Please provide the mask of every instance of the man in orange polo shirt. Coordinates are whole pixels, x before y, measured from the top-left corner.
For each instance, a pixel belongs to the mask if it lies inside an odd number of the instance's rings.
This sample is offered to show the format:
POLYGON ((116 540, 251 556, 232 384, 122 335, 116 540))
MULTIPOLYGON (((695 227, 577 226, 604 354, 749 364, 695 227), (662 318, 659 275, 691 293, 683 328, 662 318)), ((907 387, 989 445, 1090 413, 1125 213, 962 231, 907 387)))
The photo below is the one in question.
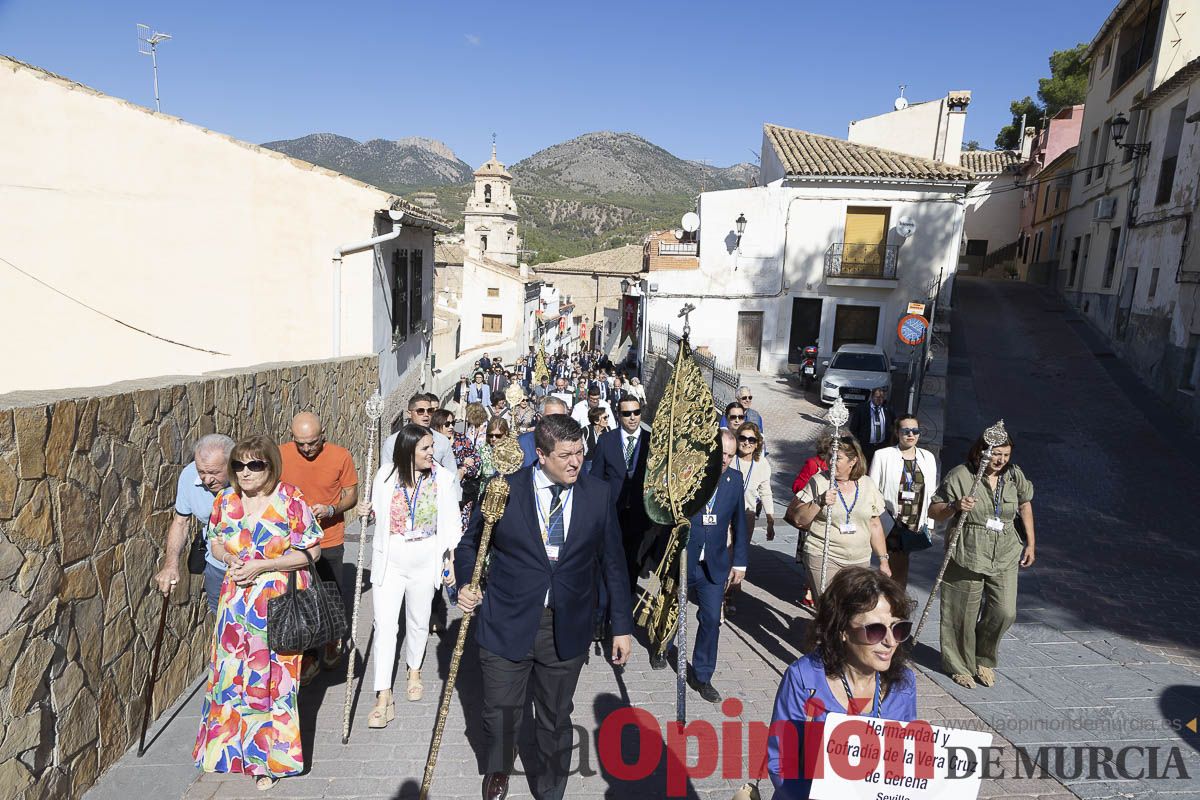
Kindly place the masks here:
MULTIPOLYGON (((316 415, 309 412, 301 412, 294 417, 291 428, 292 441, 280 446, 282 461, 282 480, 299 488, 322 528, 321 555, 317 568, 323 579, 335 581, 345 601, 352 584, 345 576, 343 566, 345 525, 344 514, 354 508, 358 501, 358 479, 351 454, 345 447, 326 442, 320 421, 316 415)), ((341 652, 340 643, 329 643, 320 659, 320 666, 330 669, 337 665, 341 652)), ((320 667, 315 653, 308 653, 303 662, 301 684, 311 681, 320 667)))

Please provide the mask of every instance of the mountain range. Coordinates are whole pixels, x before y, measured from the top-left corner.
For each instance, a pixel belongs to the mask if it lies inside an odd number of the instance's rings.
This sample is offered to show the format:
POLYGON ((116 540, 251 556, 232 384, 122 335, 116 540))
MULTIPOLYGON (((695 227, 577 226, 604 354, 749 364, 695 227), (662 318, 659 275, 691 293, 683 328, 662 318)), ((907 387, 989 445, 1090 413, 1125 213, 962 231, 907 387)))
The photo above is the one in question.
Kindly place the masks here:
MULTIPOLYGON (((640 241, 648 230, 678 227, 680 215, 693 208, 695 196, 702 191, 744 187, 757 181, 758 168, 747 163, 721 168, 679 158, 634 133, 592 132, 546 148, 510 166, 526 249, 538 251, 529 258, 534 263, 574 256, 640 241)), ((441 141, 418 137, 393 140, 376 139, 364 142, 330 133, 315 133, 296 139, 268 142, 265 147, 337 171, 395 193, 416 199, 459 225, 475 171, 441 141)))

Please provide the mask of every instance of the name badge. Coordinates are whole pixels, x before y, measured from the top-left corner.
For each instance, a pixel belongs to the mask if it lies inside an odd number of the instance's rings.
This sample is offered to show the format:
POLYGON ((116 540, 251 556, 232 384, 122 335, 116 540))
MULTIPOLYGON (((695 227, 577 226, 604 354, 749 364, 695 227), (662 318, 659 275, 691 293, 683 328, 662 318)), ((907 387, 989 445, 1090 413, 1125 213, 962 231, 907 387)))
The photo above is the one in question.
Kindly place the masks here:
POLYGON ((847 522, 840 524, 839 528, 843 534, 851 534, 857 532, 857 528, 852 522, 848 521, 847 522))
POLYGON ((992 517, 986 520, 986 529, 997 532, 1003 531, 1005 526, 1002 520, 997 517, 992 517))
POLYGON ((706 526, 717 526, 717 514, 702 514, 702 524, 706 526))
POLYGON ((900 497, 901 501, 915 501, 916 497, 915 491, 900 491, 900 497))
POLYGON ((557 561, 559 557, 560 545, 547 545, 545 547, 547 558, 551 561, 557 561))

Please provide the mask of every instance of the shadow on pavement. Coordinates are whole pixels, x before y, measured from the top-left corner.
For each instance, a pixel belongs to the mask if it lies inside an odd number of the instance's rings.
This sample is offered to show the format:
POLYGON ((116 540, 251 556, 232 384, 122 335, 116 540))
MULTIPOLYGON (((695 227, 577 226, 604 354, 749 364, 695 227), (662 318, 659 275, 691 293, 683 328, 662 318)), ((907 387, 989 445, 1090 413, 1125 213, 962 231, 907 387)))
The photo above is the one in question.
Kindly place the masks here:
MULTIPOLYGON (((594 741, 599 758, 598 770, 606 785, 603 797, 610 800, 659 799, 667 796, 668 772, 684 785, 684 794, 674 791, 671 796, 694 798, 698 795, 690 779, 686 777, 686 765, 678 762, 666 748, 663 740, 664 732, 659 720, 639 709, 625 712, 618 720, 623 723, 619 731, 615 727, 615 721, 606 722, 612 714, 631 707, 627 698, 604 692, 594 698, 593 707, 596 729, 594 741)), ((618 681, 624 696, 623 681, 618 681)))

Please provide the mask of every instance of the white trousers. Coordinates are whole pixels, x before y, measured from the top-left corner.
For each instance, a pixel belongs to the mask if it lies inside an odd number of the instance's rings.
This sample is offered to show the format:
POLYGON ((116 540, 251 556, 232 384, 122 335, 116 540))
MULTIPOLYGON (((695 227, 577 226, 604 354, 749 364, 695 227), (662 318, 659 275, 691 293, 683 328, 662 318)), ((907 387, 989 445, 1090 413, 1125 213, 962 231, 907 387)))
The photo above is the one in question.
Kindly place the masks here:
POLYGON ((437 550, 437 537, 407 543, 398 535, 389 542, 388 565, 383 582, 372 586, 375 631, 374 654, 374 691, 390 690, 393 685, 393 668, 396 650, 401 606, 405 608, 405 660, 409 669, 420 669, 427 644, 433 596, 437 590, 435 583, 441 572, 441 553, 437 550))

